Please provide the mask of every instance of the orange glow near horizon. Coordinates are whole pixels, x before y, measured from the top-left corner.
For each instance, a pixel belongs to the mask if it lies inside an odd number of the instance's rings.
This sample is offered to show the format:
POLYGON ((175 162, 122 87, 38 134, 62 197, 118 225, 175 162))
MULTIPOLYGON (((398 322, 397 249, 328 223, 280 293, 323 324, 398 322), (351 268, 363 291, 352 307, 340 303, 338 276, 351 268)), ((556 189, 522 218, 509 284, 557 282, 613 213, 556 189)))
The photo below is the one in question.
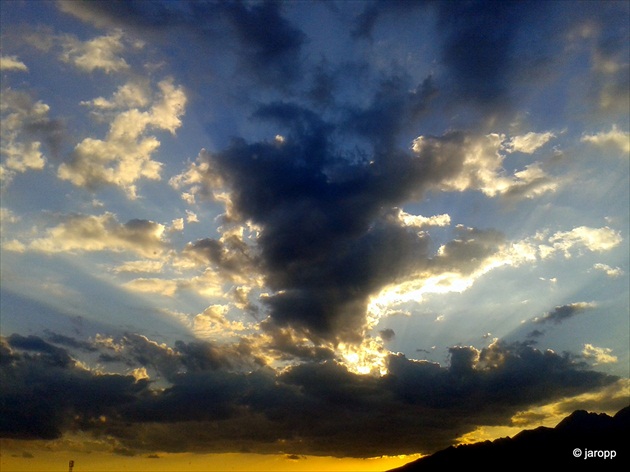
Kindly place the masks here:
POLYGON ((142 454, 130 457, 101 452, 54 451, 43 449, 33 449, 29 441, 12 441, 11 447, 2 447, 0 458, 0 471, 5 472, 31 472, 35 470, 43 472, 67 472, 70 459, 74 461, 73 472, 133 471, 168 472, 185 471, 198 472, 240 471, 244 472, 267 471, 281 472, 334 471, 352 471, 379 472, 398 467, 419 458, 420 454, 414 455, 389 456, 370 458, 340 458, 317 456, 301 456, 297 458, 287 455, 236 453, 210 454, 174 453, 142 454))

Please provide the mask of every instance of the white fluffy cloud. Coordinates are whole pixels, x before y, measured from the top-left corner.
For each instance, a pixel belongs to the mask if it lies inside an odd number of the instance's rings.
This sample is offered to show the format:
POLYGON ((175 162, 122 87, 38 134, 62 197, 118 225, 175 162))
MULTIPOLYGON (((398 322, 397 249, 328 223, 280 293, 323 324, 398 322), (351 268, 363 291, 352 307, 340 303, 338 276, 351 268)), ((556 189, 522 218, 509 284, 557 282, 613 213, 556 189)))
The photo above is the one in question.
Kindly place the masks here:
POLYGON ((601 147, 609 147, 616 148, 627 154, 630 153, 630 133, 619 130, 616 126, 612 126, 611 130, 606 132, 602 131, 602 132, 590 135, 584 135, 580 141, 601 147))
POLYGON ((77 214, 64 217, 63 221, 56 226, 47 229, 45 236, 34 239, 23 245, 23 249, 47 253, 66 253, 104 251, 120 252, 127 251, 149 258, 156 258, 163 254, 166 248, 166 243, 163 238, 165 227, 161 224, 147 220, 131 220, 126 223, 120 223, 114 214, 108 212, 98 216, 77 214))
POLYGON ((446 214, 435 215, 430 217, 426 217, 419 215, 410 214, 402 210, 398 209, 393 216, 396 220, 398 220, 403 226, 416 227, 420 228, 428 226, 449 226, 451 221, 450 215, 446 214))
POLYGON ((116 72, 130 68, 128 64, 120 55, 124 50, 121 31, 116 31, 108 35, 97 37, 91 40, 83 42, 73 36, 69 35, 64 36, 61 40, 63 51, 60 57, 62 61, 73 64, 78 68, 87 72, 91 72, 97 69, 101 69, 107 73, 116 72))
POLYGON ((536 161, 528 165, 522 170, 514 172, 511 176, 504 169, 505 154, 500 151, 506 150, 510 152, 519 151, 531 154, 553 137, 553 133, 531 133, 513 138, 507 142, 505 135, 494 133, 482 136, 468 135, 464 137, 463 142, 441 138, 419 137, 414 140, 412 150, 419 154, 424 152, 437 153, 444 156, 464 154, 462 166, 454 176, 442 180, 436 185, 440 190, 461 192, 469 190, 479 190, 489 197, 502 196, 524 198, 531 198, 557 189, 558 181, 544 171, 541 162, 536 161))
POLYGON ((251 327, 241 321, 232 321, 226 317, 230 307, 229 305, 220 305, 212 305, 207 308, 201 313, 196 315, 192 320, 192 328, 196 336, 202 339, 208 339, 215 338, 226 339, 226 337, 234 336, 245 331, 251 327))
POLYGON ((610 363, 614 363, 618 361, 618 358, 612 354, 612 349, 608 348, 603 348, 592 345, 587 343, 584 346, 582 353, 585 358, 593 360, 595 365, 610 363))
POLYGON ((608 277, 615 278, 619 277, 625 273, 620 267, 612 267, 606 264, 601 263, 597 263, 593 265, 593 269, 604 272, 608 277))
POLYGON ((5 182, 9 182, 16 173, 21 173, 31 170, 42 170, 47 162, 41 148, 42 142, 35 135, 37 130, 43 130, 50 127, 53 123, 49 116, 50 107, 41 101, 35 102, 27 93, 6 89, 0 95, 0 105, 1 119, 0 136, 1 140, 0 153, 2 160, 0 167, 0 178, 5 182))
MULTIPOLYGON (((159 92, 153 98, 153 102, 148 109, 128 108, 114 115, 106 139, 86 138, 75 147, 71 161, 60 165, 58 171, 58 177, 80 187, 93 188, 104 185, 114 185, 124 190, 129 198, 133 199, 137 197, 136 181, 143 178, 154 180, 160 180, 161 163, 153 160, 152 156, 160 144, 156 137, 147 135, 148 130, 165 130, 174 133, 181 124, 180 119, 184 112, 186 103, 186 96, 182 88, 174 85, 172 80, 168 79, 158 83, 159 92)), ((135 105, 147 105, 149 92, 136 83, 131 83, 120 87, 111 100, 100 98, 86 103, 99 110, 121 108, 126 102, 135 105)))
POLYGON ((12 211, 9 209, 4 207, 0 207, 0 224, 11 223, 15 223, 21 219, 19 215, 17 215, 12 211))
POLYGON ((505 143, 505 149, 509 152, 520 152, 528 154, 532 154, 556 136, 552 132, 538 133, 530 132, 523 135, 513 137, 505 143))
POLYGON ((15 56, 0 56, 0 71, 18 71, 27 72, 29 68, 15 56))
POLYGON ((83 101, 81 104, 92 108, 97 111, 108 110, 122 110, 134 107, 146 107, 150 102, 150 92, 148 84, 143 81, 141 82, 130 82, 120 86, 110 99, 99 97, 89 101, 83 101))
POLYGON ((187 169, 183 172, 173 177, 169 180, 169 184, 176 190, 188 189, 182 193, 180 197, 189 204, 195 204, 198 196, 207 198, 217 193, 217 189, 222 188, 222 183, 214 178, 213 174, 209 172, 209 164, 205 156, 208 152, 202 148, 195 162, 190 162, 187 169))
POLYGON ((580 250, 584 248, 594 252, 602 252, 610 250, 620 244, 622 240, 620 233, 608 227, 594 228, 584 226, 580 226, 568 231, 554 233, 547 241, 552 245, 543 244, 538 247, 543 258, 554 253, 561 252, 568 258, 571 257, 572 250, 576 249, 580 250))

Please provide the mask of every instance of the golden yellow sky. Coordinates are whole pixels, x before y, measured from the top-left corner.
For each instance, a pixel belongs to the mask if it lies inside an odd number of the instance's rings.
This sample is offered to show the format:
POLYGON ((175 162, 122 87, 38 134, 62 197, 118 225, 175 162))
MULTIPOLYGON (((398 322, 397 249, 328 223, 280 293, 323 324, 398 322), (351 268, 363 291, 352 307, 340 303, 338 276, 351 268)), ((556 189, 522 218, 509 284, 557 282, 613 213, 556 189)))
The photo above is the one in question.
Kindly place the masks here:
POLYGON ((241 454, 237 453, 221 454, 195 454, 189 453, 145 455, 130 457, 101 452, 78 452, 39 450, 33 450, 31 442, 13 441, 9 442, 5 441, 2 445, 0 460, 0 471, 5 472, 64 472, 68 471, 69 460, 74 460, 73 472, 130 471, 172 472, 184 470, 188 472, 237 471, 322 471, 382 471, 401 466, 420 457, 420 455, 370 458, 368 459, 303 456, 299 459, 291 459, 286 455, 241 454))

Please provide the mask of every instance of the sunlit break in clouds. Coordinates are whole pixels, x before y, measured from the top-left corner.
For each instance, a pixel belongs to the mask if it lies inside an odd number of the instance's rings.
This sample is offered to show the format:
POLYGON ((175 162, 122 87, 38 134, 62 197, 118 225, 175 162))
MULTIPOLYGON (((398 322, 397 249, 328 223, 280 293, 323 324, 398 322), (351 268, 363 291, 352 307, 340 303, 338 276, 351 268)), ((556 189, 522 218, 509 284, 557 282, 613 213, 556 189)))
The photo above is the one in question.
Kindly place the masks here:
POLYGON ((451 2, 345 1, 59 1, 1 3, 1 252, 0 430, 3 470, 24 470, 54 461, 101 462, 101 467, 180 468, 259 470, 384 470, 491 431, 552 425, 576 408, 612 414, 628 404, 629 340, 629 4, 622 1, 451 2))

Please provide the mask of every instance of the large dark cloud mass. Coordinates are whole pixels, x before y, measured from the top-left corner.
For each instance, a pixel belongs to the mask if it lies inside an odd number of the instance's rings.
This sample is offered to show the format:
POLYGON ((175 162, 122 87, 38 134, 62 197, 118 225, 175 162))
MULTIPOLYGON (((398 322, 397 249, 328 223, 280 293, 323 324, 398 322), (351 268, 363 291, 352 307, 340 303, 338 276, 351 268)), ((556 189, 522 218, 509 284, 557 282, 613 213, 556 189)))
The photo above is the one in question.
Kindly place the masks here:
MULTIPOLYGON (((323 121, 308 109, 285 103, 276 103, 261 107, 256 116, 274 120, 289 128, 288 134, 282 141, 249 143, 238 139, 226 150, 216 153, 204 152, 198 157, 208 173, 204 176, 210 185, 226 187, 231 199, 229 219, 252 222, 262 228, 256 242, 260 253, 260 267, 267 285, 275 292, 265 300, 273 325, 300 328, 313 339, 355 340, 363 328, 368 297, 387 284, 402 280, 425 265, 429 256, 427 235, 417 226, 405 226, 397 217, 397 206, 413 198, 419 198, 426 189, 446 178, 455 176, 461 168, 465 154, 453 142, 463 142, 465 135, 455 133, 434 140, 435 145, 426 146, 420 153, 391 149, 375 152, 368 161, 358 156, 351 160, 336 147, 331 125, 323 121)), ((375 118, 366 118, 366 122, 376 124, 375 118)))
MULTIPOLYGON (((506 424, 515 413, 527 407, 611 384, 617 378, 588 370, 571 356, 539 351, 524 344, 495 344, 481 350, 463 346, 451 349, 450 367, 409 359, 400 354, 388 357, 389 373, 383 377, 356 375, 334 361, 296 365, 281 372, 260 365, 246 350, 203 343, 178 342, 175 348, 159 345, 141 336, 127 335, 117 343, 118 354, 134 365, 143 365, 157 371, 168 380, 168 387, 152 386, 152 382, 129 375, 95 373, 80 366, 65 349, 37 337, 13 335, 2 340, 0 375, 3 386, 0 396, 0 433, 3 437, 52 439, 79 427, 104 438, 112 435, 130 450, 207 451, 221 452, 239 450, 366 457, 382 454, 428 452, 444 447, 479 424, 506 424)), ((94 349, 107 350, 102 344, 94 343, 94 349)))

